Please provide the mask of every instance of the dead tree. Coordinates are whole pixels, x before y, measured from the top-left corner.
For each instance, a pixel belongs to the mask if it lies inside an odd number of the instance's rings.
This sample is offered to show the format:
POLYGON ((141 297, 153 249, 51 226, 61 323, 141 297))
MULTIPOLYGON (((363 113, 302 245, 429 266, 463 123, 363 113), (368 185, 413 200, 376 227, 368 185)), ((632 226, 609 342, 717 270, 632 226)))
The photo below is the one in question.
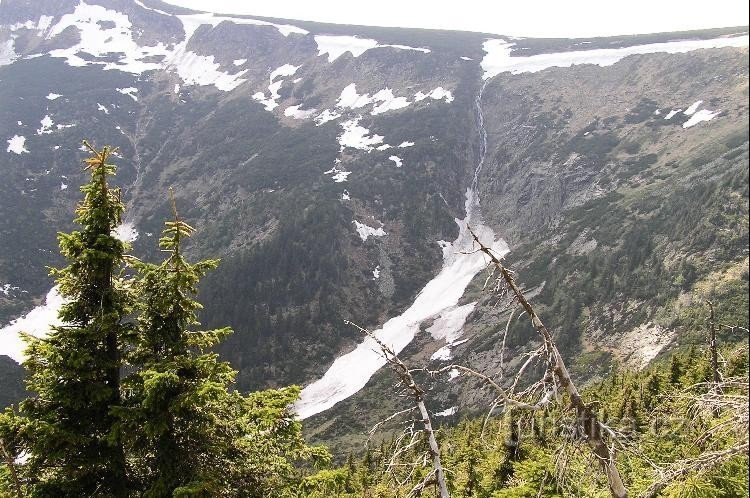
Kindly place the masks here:
MULTIPOLYGON (((418 496, 425 487, 433 480, 437 484, 441 498, 451 498, 446 485, 445 473, 440 459, 441 452, 432 425, 430 416, 425 403, 425 392, 416 382, 412 374, 413 370, 409 369, 406 364, 399 359, 391 347, 385 344, 370 331, 348 321, 346 323, 350 324, 372 339, 378 345, 381 354, 399 379, 399 385, 411 393, 415 406, 419 412, 424 431, 428 440, 430 456, 433 464, 433 470, 412 489, 410 496, 418 496)), ((388 419, 404 413, 403 410, 388 419)), ((413 435, 411 443, 415 443, 415 435, 413 435)), ((410 443, 407 448, 414 445, 410 443)))
POLYGON ((717 326, 715 320, 714 307, 712 302, 707 300, 707 303, 709 307, 709 336, 708 338, 710 357, 712 376, 712 381, 717 385, 720 381, 720 377, 718 363, 718 355, 716 333, 717 326))
POLYGON ((472 230, 472 235, 480 250, 489 257, 493 276, 497 274, 498 289, 504 286, 513 301, 517 302, 529 318, 542 341, 541 352, 547 361, 549 376, 553 377, 552 387, 556 390, 560 388, 565 391, 576 414, 578 429, 590 447, 606 476, 611 495, 615 498, 626 498, 628 494, 616 465, 615 449, 606 442, 609 429, 600 422, 591 405, 585 403, 571 377, 550 332, 538 316, 518 285, 511 271, 506 268, 492 250, 483 244, 472 230))

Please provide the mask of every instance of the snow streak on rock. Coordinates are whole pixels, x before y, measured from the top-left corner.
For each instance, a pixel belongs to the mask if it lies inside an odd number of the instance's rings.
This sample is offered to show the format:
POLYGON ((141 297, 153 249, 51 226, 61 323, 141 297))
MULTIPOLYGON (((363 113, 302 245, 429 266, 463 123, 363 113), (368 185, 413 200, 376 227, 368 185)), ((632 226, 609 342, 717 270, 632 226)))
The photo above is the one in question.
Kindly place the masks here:
POLYGON ((743 47, 748 46, 748 35, 701 40, 687 40, 648 44, 612 49, 598 49, 552 53, 548 53, 526 56, 511 57, 511 53, 514 43, 499 39, 488 40, 482 45, 486 53, 480 65, 484 71, 483 78, 487 79, 504 72, 515 74, 530 72, 537 72, 552 67, 568 67, 580 64, 595 64, 601 66, 607 66, 612 65, 629 55, 659 53, 683 53, 699 49, 727 47, 743 47))

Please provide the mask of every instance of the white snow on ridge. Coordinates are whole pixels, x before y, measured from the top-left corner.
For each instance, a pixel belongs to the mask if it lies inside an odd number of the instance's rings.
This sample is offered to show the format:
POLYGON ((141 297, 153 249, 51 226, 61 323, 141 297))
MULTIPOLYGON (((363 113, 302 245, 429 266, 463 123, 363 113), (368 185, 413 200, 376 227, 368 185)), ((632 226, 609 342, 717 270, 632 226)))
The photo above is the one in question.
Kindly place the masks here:
POLYGON ((13 321, 6 326, 0 329, 0 355, 6 355, 19 363, 23 361, 26 344, 22 339, 23 332, 36 337, 44 337, 49 333, 51 326, 61 325, 58 315, 60 308, 65 302, 55 286, 46 296, 44 304, 35 308, 26 315, 13 321))
POLYGON ((7 140, 8 145, 7 152, 12 152, 16 154, 29 153, 29 151, 25 146, 26 139, 24 136, 14 135, 13 137, 7 140))
POLYGON ((553 53, 548 53, 526 56, 511 57, 512 47, 516 44, 500 39, 494 39, 484 42, 483 47, 486 53, 480 65, 484 71, 482 79, 487 79, 504 72, 515 74, 530 72, 537 72, 552 67, 568 67, 580 64, 595 64, 601 66, 608 66, 614 64, 629 55, 659 53, 683 53, 699 49, 729 47, 748 47, 748 35, 702 40, 687 40, 648 44, 612 49, 599 49, 553 53))
POLYGON ((367 240, 368 237, 382 237, 388 234, 380 227, 376 229, 358 221, 354 220, 351 222, 355 224, 356 230, 363 242, 367 240))
POLYGON ((342 55, 347 52, 351 53, 354 58, 358 57, 368 50, 376 48, 394 48, 402 50, 411 50, 426 53, 430 52, 428 48, 413 47, 402 45, 381 45, 376 40, 365 38, 360 38, 355 36, 335 35, 315 35, 314 39, 318 47, 318 56, 328 54, 328 61, 332 62, 342 55))

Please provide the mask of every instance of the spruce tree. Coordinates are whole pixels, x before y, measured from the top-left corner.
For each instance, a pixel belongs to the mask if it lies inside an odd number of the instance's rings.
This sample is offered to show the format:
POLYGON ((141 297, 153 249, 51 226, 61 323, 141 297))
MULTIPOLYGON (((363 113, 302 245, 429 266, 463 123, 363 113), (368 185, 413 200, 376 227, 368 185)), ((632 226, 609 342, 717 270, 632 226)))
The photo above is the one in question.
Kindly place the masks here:
POLYGON ((65 325, 54 328, 46 338, 29 341, 24 365, 28 371, 27 389, 36 395, 20 403, 20 409, 25 421, 24 433, 30 457, 24 469, 29 479, 29 489, 32 496, 66 497, 95 496, 127 496, 126 462, 117 432, 115 410, 120 404, 121 336, 124 330, 123 318, 129 310, 129 294, 120 277, 126 245, 112 234, 119 222, 124 209, 118 189, 108 187, 108 179, 117 169, 107 161, 115 151, 108 146, 98 151, 84 141, 92 156, 85 161, 91 180, 80 188, 85 197, 77 208, 75 221, 81 229, 58 235, 61 253, 69 263, 65 268, 51 270, 60 292, 67 301, 61 308, 60 317, 65 325))
POLYGON ((167 223, 159 244, 168 256, 160 265, 136 261, 138 305, 137 343, 130 355, 130 362, 137 371, 126 380, 127 390, 132 393, 130 403, 122 411, 123 427, 144 497, 199 496, 274 496, 284 488, 286 479, 295 475, 294 460, 318 455, 302 439, 299 422, 293 420, 288 408, 298 395, 297 388, 255 393, 245 396, 230 388, 236 373, 227 362, 220 361, 210 349, 232 331, 228 328, 205 331, 194 330, 198 327, 197 312, 202 307, 195 299, 199 280, 219 263, 213 259, 189 263, 182 253, 182 241, 193 233, 194 229, 179 218, 173 199, 174 220, 167 223))

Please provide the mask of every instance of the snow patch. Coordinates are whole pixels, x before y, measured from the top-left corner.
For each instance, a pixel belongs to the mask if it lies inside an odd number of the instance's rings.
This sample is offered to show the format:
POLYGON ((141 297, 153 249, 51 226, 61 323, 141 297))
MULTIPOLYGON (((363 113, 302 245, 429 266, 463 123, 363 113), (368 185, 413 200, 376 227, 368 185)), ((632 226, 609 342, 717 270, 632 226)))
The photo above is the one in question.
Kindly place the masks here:
POLYGON ((53 132, 52 127, 54 123, 49 115, 45 115, 45 117, 40 121, 41 127, 36 131, 37 135, 47 134, 51 134, 53 132))
POLYGON ((46 99, 53 101, 63 96, 63 95, 50 92, 46 97, 46 99))
POLYGON ((683 128, 688 128, 693 126, 701 122, 708 121, 719 115, 722 111, 711 111, 704 109, 693 114, 690 119, 682 124, 683 128))
POLYGON ((376 48, 395 48, 401 50, 407 50, 418 51, 424 53, 429 53, 430 49, 419 47, 414 47, 403 45, 381 45, 376 40, 354 36, 336 35, 315 35, 314 39, 318 47, 318 56, 328 54, 328 61, 332 62, 345 53, 349 52, 354 58, 358 57, 368 50, 376 48))
POLYGON ((486 53, 481 63, 483 71, 483 79, 487 79, 504 72, 515 74, 538 72, 551 67, 568 67, 581 64, 593 64, 601 66, 610 66, 630 55, 660 53, 683 53, 699 49, 727 47, 748 47, 748 35, 701 40, 687 40, 648 44, 612 49, 599 49, 540 54, 529 56, 511 56, 512 49, 516 44, 502 39, 492 39, 484 42, 483 48, 486 53))
POLYGON ((325 109, 317 116, 313 119, 317 127, 325 123, 336 119, 342 116, 341 114, 334 111, 328 110, 330 109, 325 109))
POLYGON ((285 109, 284 114, 285 116, 290 117, 294 119, 308 119, 318 111, 315 109, 299 110, 300 105, 294 105, 296 106, 291 106, 285 109))
POLYGON ((26 345, 22 339, 23 333, 36 337, 44 337, 50 332, 51 327, 62 325, 57 315, 65 301, 59 292, 57 287, 53 287, 46 296, 44 303, 32 310, 24 316, 13 321, 6 326, 0 329, 0 355, 6 355, 20 364, 24 359, 24 352, 26 345))
POLYGON ((104 112, 105 114, 109 114, 109 110, 104 106, 101 104, 97 102, 97 109, 100 111, 104 112))
MULTIPOLYGON (((471 187, 466 194, 466 218, 456 221, 459 226, 459 237, 452 243, 443 242, 444 260, 442 269, 420 292, 412 304, 404 313, 390 319, 379 329, 374 331, 375 336, 394 350, 398 354, 411 342, 423 321, 440 315, 450 308, 455 307, 465 290, 476 274, 486 267, 487 260, 483 254, 475 249, 472 236, 468 229, 469 224, 480 239, 489 244, 496 255, 501 257, 509 251, 507 244, 502 239, 496 240, 492 229, 483 225, 479 213, 479 199, 471 187)), ((368 336, 353 351, 337 358, 323 376, 303 389, 299 400, 295 405, 295 410, 301 420, 326 410, 362 389, 370 379, 385 363, 376 343, 368 336)))
POLYGON ((376 228, 371 227, 356 220, 354 220, 351 222, 355 224, 356 230, 363 242, 367 240, 369 236, 370 237, 381 237, 387 235, 387 234, 382 227, 376 228))
POLYGON ((414 95, 415 101, 421 101, 429 97, 434 100, 439 100, 444 99, 446 103, 451 103, 454 99, 452 92, 441 87, 438 87, 426 94, 420 91, 414 95))
POLYGON ((246 63, 248 59, 244 58, 245 59, 239 59, 233 60, 233 65, 238 66, 240 66, 246 63))
POLYGON ((134 101, 138 101, 138 97, 135 95, 138 91, 138 89, 134 87, 128 87, 124 88, 116 88, 116 91, 124 95, 131 97, 134 101))
POLYGON ((697 110, 698 108, 703 102, 704 101, 700 100, 690 105, 684 112, 685 115, 690 116, 694 114, 697 110))
POLYGON ((677 109, 679 110, 670 110, 670 112, 666 115, 664 119, 666 120, 670 120, 673 117, 678 113, 681 112, 681 109, 677 109))
POLYGON ((433 414, 435 417, 446 417, 454 415, 458 411, 458 407, 457 406, 454 406, 433 414))
POLYGON ((134 242, 138 237, 138 232, 135 227, 133 223, 125 222, 119 225, 114 229, 112 231, 111 235, 123 242, 130 243, 134 242))
POLYGON ((346 147, 367 151, 371 151, 374 146, 383 142, 384 137, 376 134, 371 136, 369 135, 370 131, 366 128, 359 126, 360 117, 346 121, 340 124, 344 132, 337 138, 342 150, 346 147))
POLYGON ((380 266, 376 266, 376 267, 372 272, 373 276, 373 280, 377 280, 380 276, 380 266))
POLYGON ((26 137, 18 135, 14 135, 13 137, 7 140, 8 145, 7 152, 12 152, 16 154, 29 153, 29 150, 25 148, 26 137))
POLYGON ((416 144, 414 143, 415 142, 405 141, 398 145, 399 148, 405 148, 414 146, 416 144))
POLYGON ((389 157, 389 160, 393 161, 398 168, 402 167, 403 161, 402 163, 402 159, 397 156, 393 155, 389 157))

